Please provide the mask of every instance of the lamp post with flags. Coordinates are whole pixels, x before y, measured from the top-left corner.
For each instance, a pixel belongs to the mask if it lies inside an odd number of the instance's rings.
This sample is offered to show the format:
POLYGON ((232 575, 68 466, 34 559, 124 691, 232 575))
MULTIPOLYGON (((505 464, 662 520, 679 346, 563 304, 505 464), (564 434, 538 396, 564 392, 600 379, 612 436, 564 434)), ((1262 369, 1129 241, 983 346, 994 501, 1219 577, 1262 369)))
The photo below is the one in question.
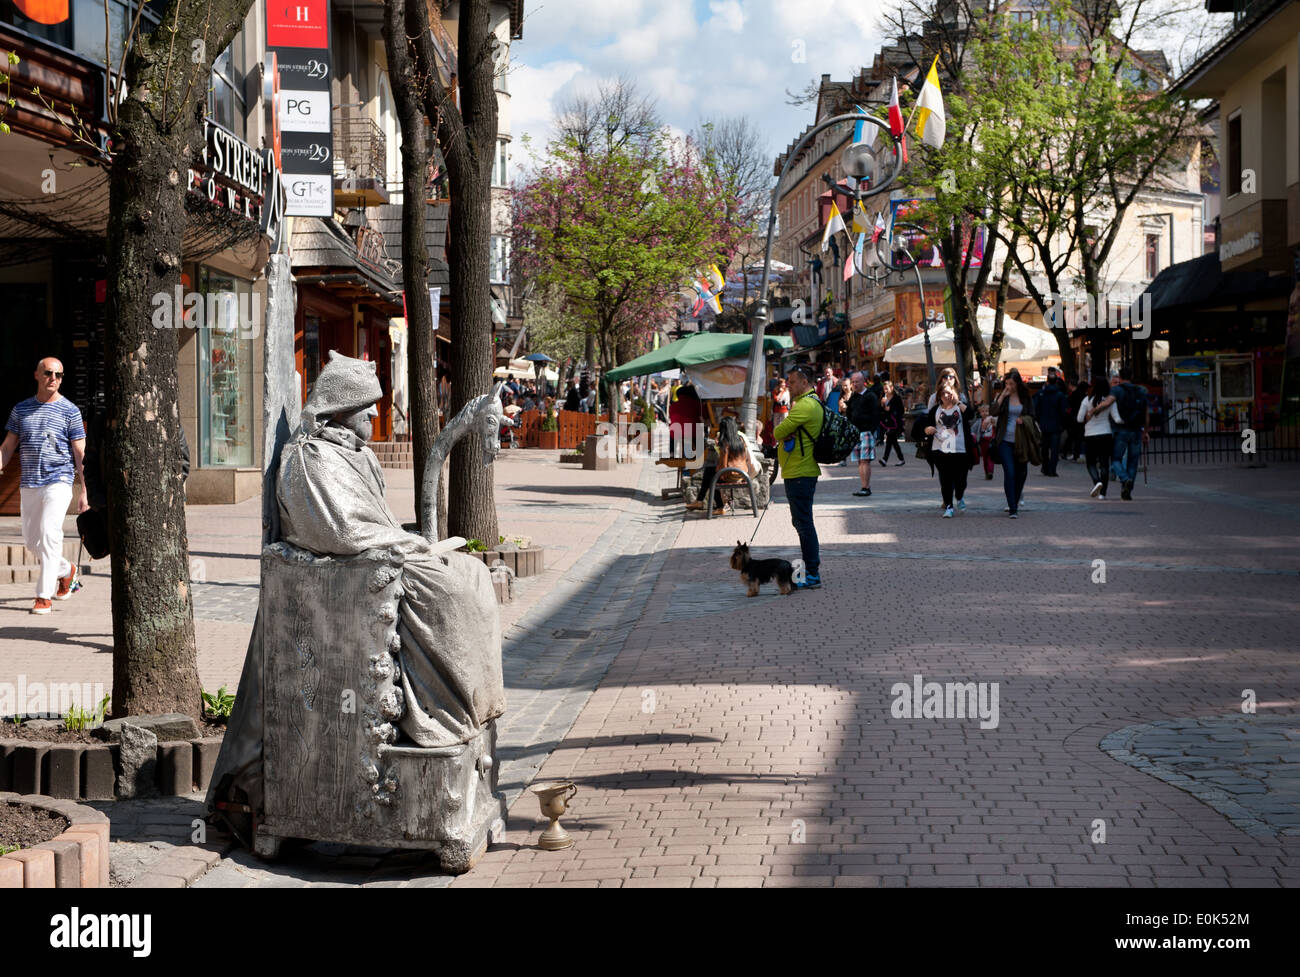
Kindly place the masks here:
POLYGON ((898 109, 896 82, 888 122, 861 110, 833 117, 809 129, 787 155, 780 174, 772 191, 760 292, 753 319, 752 339, 740 422, 748 436, 756 441, 758 434, 758 404, 763 384, 764 334, 768 319, 768 294, 777 208, 788 171, 804 147, 817 135, 830 127, 848 122, 855 122, 854 139, 845 153, 845 168, 856 181, 851 194, 857 207, 864 198, 884 193, 896 180, 906 156, 901 113, 898 109), (894 151, 893 165, 887 177, 879 183, 863 188, 875 170, 876 154, 871 148, 877 133, 885 130, 889 131, 894 151))

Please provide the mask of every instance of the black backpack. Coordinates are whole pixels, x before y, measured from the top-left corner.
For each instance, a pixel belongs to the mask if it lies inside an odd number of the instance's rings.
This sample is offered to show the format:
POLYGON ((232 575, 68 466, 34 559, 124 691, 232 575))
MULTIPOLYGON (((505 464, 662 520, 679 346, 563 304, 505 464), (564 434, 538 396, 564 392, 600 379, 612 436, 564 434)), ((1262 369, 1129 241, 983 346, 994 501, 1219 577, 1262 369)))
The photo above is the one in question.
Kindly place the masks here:
MULTIPOLYGON (((836 464, 845 459, 860 443, 859 432, 846 416, 831 410, 823 403, 819 401, 823 411, 822 427, 813 442, 812 453, 814 460, 823 465, 836 464)), ((799 429, 801 437, 805 435, 806 431, 801 424, 799 429)))
POLYGON ((1116 407, 1120 417, 1121 425, 1126 428, 1136 428, 1141 426, 1148 410, 1148 403, 1147 392, 1145 388, 1136 384, 1125 382, 1120 387, 1121 396, 1117 397, 1116 407))

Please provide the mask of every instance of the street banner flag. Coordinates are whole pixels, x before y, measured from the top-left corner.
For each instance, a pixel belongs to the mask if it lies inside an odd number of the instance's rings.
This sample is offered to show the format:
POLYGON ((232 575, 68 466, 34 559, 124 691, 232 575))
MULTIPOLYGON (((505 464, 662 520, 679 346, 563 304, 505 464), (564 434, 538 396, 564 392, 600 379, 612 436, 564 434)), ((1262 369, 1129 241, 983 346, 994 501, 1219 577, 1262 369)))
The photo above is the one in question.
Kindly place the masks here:
MULTIPOLYGON (((855 121, 852 143, 857 144, 864 143, 870 146, 874 143, 878 134, 878 127, 875 123, 862 119, 855 121)), ((868 114, 862 106, 855 104, 855 111, 859 114, 864 115, 868 114)))
POLYGON ((846 226, 836 204, 832 199, 830 210, 830 216, 824 231, 821 246, 821 251, 825 252, 829 246, 833 233, 846 231, 846 226))
POLYGON ((725 279, 721 272, 715 264, 710 266, 712 290, 716 293, 720 293, 725 289, 726 283, 725 279))
POLYGON ((855 262, 856 250, 850 250, 846 255, 843 276, 843 280, 846 282, 852 278, 855 270, 855 262))
POLYGON ((879 240, 881 236, 885 234, 886 228, 882 211, 877 213, 874 226, 872 232, 872 242, 874 243, 879 240))
POLYGON ((857 234, 863 233, 871 230, 871 224, 869 218, 861 201, 857 201, 852 223, 852 233, 857 234))
POLYGON ((897 80, 895 75, 891 83, 891 94, 888 113, 891 135, 895 137, 901 137, 901 144, 900 149, 903 163, 907 163, 908 159, 904 129, 904 124, 898 97, 897 80))
POLYGON ((937 149, 941 148, 945 140, 946 122, 944 107, 937 72, 937 55, 923 84, 917 103, 917 131, 923 143, 937 149))

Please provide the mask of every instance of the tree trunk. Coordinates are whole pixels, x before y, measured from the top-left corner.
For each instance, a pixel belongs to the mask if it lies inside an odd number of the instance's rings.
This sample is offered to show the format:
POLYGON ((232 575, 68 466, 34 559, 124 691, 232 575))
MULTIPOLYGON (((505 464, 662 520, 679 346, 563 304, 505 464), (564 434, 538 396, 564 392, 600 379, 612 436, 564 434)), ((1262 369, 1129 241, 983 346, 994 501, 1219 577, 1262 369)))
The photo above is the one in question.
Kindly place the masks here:
MULTIPOLYGON (((202 146, 201 117, 212 59, 229 44, 252 0, 215 0, 205 5, 174 2, 162 16, 171 28, 135 38, 126 66, 127 98, 121 103, 112 139, 114 155, 109 177, 108 256, 106 308, 107 428, 105 443, 112 584, 114 715, 180 712, 197 718, 201 712, 183 485, 181 479, 176 330, 153 327, 154 296, 171 297, 179 287, 186 217, 186 170, 202 146), (192 59, 195 50, 205 51, 201 64, 192 59)), ((173 323, 180 323, 182 310, 173 308, 173 323)))
MULTIPOLYGON (((423 92, 426 115, 437 121, 439 144, 447 163, 452 186, 452 203, 449 218, 452 335, 450 373, 453 415, 474 397, 491 391, 493 362, 489 267, 491 216, 490 172, 496 146, 498 110, 494 85, 496 40, 490 29, 489 0, 461 0, 458 38, 458 72, 459 108, 441 86, 429 33, 427 0, 407 0, 407 34, 415 41, 415 68, 426 84, 423 92)), ((448 494, 448 533, 490 542, 498 537, 492 470, 485 462, 482 440, 477 437, 463 437, 452 452, 448 494)))
MULTIPOLYGON (((429 263, 426 236, 425 182, 429 157, 428 145, 429 131, 415 87, 414 71, 405 35, 405 0, 390 0, 385 5, 384 34, 391 86, 401 129, 403 174, 402 259, 408 336, 407 357, 410 398, 410 425, 415 477, 415 514, 422 521, 424 470, 439 428, 435 367, 436 345, 431 303, 427 286, 429 263)), ((439 510, 439 500, 434 500, 433 511, 445 519, 445 510, 439 510)))

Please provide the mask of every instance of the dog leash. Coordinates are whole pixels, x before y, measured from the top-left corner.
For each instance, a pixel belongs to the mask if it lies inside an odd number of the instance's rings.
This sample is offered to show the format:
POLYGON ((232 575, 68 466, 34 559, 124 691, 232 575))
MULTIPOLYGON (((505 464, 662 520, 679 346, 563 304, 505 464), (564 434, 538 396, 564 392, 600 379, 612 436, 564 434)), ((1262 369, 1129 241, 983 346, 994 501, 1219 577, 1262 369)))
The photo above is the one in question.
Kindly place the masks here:
POLYGON ((769 501, 767 506, 765 506, 759 517, 754 533, 751 537, 750 545, 752 545, 761 526, 762 521, 771 505, 770 492, 770 486, 769 488, 769 501))

